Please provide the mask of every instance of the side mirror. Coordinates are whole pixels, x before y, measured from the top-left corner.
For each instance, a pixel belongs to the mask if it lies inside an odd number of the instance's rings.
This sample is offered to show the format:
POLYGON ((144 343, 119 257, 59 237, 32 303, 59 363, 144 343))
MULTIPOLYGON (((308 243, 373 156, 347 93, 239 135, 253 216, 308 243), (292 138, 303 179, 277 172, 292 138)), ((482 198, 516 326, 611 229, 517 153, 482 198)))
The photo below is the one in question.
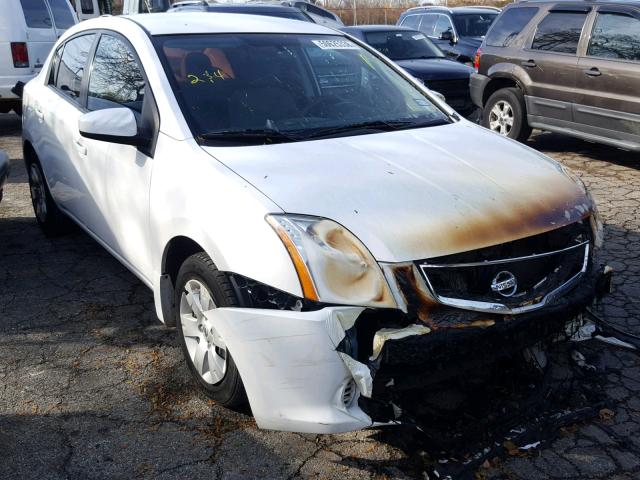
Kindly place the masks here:
POLYGON ((440 100, 444 103, 447 103, 446 100, 445 96, 441 93, 437 91, 431 90, 430 91, 431 93, 440 100))
POLYGON ((148 144, 150 139, 138 133, 138 128, 136 119, 133 111, 125 107, 119 108, 111 108, 93 111, 82 115, 78 121, 78 127, 80 134, 84 137, 91 139, 113 143, 137 146, 144 146, 148 144))
POLYGON ((456 40, 454 35, 452 31, 448 30, 443 32, 440 35, 440 40, 447 41, 448 41, 452 44, 456 43, 456 40))

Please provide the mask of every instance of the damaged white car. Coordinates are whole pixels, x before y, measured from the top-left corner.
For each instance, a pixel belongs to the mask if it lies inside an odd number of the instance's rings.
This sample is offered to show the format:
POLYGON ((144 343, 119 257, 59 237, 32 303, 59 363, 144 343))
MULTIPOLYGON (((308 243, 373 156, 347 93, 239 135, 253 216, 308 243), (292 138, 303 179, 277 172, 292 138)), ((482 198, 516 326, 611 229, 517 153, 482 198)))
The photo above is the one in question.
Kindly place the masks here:
POLYGON ((539 343, 560 332, 594 299, 603 274, 593 258, 602 234, 595 207, 583 184, 551 159, 464 120, 411 77, 375 51, 338 32, 309 23, 246 15, 185 13, 101 18, 80 23, 63 34, 38 77, 24 87, 24 153, 37 220, 47 234, 61 233, 70 217, 153 290, 158 317, 167 325, 175 326, 188 364, 199 386, 213 399, 230 407, 248 401, 259 427, 304 432, 340 432, 401 420, 403 391, 431 383, 457 369, 539 343))

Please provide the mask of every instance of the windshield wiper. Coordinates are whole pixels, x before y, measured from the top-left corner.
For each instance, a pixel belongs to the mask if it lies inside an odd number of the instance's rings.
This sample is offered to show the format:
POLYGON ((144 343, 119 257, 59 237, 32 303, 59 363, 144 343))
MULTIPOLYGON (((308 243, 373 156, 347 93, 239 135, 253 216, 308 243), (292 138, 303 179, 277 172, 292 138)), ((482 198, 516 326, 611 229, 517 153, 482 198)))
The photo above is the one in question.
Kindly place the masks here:
POLYGON ((227 130, 198 134, 198 138, 202 140, 210 140, 236 142, 248 141, 253 142, 260 142, 265 144, 280 143, 299 141, 301 138, 298 136, 285 133, 275 129, 266 128, 264 129, 249 129, 227 130))
POLYGON ((315 138, 326 137, 361 130, 373 130, 386 132, 411 128, 417 128, 440 125, 450 123, 445 120, 439 119, 426 122, 418 122, 406 120, 398 121, 375 121, 358 123, 339 126, 316 130, 305 136, 305 138, 315 138))

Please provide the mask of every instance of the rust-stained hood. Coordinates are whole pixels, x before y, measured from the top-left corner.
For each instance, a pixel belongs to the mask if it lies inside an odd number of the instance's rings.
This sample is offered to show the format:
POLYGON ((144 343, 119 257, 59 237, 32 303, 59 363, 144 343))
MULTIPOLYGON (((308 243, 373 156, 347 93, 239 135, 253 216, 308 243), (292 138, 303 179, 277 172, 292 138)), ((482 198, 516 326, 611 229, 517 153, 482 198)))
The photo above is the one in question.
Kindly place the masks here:
POLYGON ((590 201, 580 187, 562 171, 557 163, 531 149, 467 122, 437 127, 294 143, 240 147, 205 147, 206 151, 252 184, 279 205, 284 212, 325 217, 340 223, 350 230, 367 246, 378 261, 395 262, 422 259, 480 248, 537 234, 568 224, 586 216, 591 208, 590 201))

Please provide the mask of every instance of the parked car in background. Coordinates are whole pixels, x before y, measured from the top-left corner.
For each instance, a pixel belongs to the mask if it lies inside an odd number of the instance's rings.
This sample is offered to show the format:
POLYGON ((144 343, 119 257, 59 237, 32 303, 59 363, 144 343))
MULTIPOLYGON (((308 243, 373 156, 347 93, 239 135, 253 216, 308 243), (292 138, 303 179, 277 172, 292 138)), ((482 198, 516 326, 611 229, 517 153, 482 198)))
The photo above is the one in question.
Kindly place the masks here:
POLYGON ((170 9, 172 4, 171 0, 124 0, 123 4, 122 13, 124 15, 132 15, 140 13, 155 13, 164 12, 170 9))
POLYGON ((106 17, 84 21, 63 35, 42 72, 24 88, 23 146, 36 219, 46 233, 60 232, 69 216, 153 290, 156 312, 167 325, 176 326, 176 336, 197 385, 216 402, 230 406, 248 402, 260 428, 322 433, 339 432, 412 419, 403 413, 411 388, 476 367, 485 369, 499 357, 558 340, 592 302, 603 275, 596 254, 602 242, 601 222, 585 184, 554 160, 464 120, 410 75, 372 48, 337 31, 311 23, 262 16, 186 13, 106 17))
POLYGON ((479 110, 472 103, 469 91, 469 79, 474 69, 453 60, 448 59, 440 49, 421 32, 404 27, 377 25, 370 26, 344 27, 341 30, 368 44, 392 60, 413 76, 421 81, 429 88, 442 94, 448 104, 465 117, 473 116, 479 110))
MULTIPOLYGON (((100 9, 100 5, 98 0, 69 0, 75 10, 77 16, 80 21, 86 20, 90 18, 94 18, 100 16, 102 13, 100 9)), ((103 13, 111 13, 110 11, 103 13)))
POLYGON ((8 156, 4 150, 0 150, 0 202, 3 197, 3 190, 9 174, 9 160, 8 156))
POLYGON ((173 7, 167 11, 172 13, 192 11, 196 11, 222 13, 234 13, 256 15, 276 17, 298 20, 315 23, 309 16, 297 8, 271 3, 226 3, 206 5, 200 4, 195 4, 173 7))
POLYGON ((338 15, 316 4, 299 0, 280 0, 281 4, 297 8, 312 18, 315 23, 331 28, 338 28, 344 25, 342 21, 338 15))
POLYGON ((531 1, 512 4, 506 8, 487 35, 477 61, 478 73, 472 76, 471 89, 475 104, 484 108, 483 125, 503 135, 523 141, 527 139, 533 127, 553 131, 630 150, 640 150, 640 1, 596 1, 587 2, 531 1))
POLYGON ((429 37, 447 56, 463 63, 472 64, 474 58, 478 48, 492 23, 498 16, 500 9, 492 7, 458 7, 454 8, 438 7, 414 7, 402 13, 397 24, 420 31, 429 37))
POLYGON ((0 113, 5 113, 13 110, 19 114, 21 110, 21 100, 12 90, 18 82, 26 83, 40 71, 52 47, 60 35, 67 29, 77 23, 77 19, 70 5, 68 0, 3 0, 0 18, 0 113))

